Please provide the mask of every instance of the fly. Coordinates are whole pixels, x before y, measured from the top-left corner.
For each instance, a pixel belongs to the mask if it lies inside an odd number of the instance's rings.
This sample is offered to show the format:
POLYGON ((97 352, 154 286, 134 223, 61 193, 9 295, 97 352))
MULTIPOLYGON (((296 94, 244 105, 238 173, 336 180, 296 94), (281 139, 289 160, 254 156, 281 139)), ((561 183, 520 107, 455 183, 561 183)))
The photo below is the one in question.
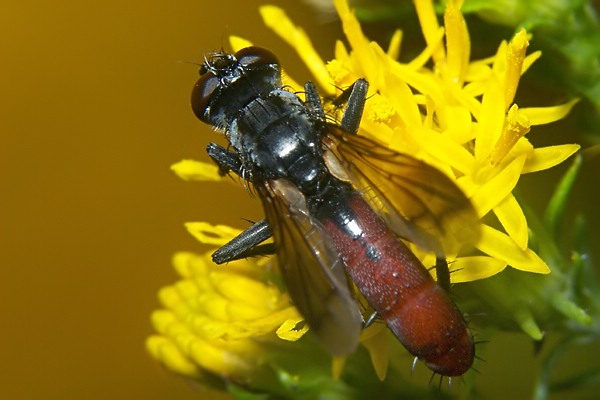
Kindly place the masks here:
POLYGON ((221 263, 258 254, 276 253, 283 278, 294 303, 321 343, 332 355, 347 356, 356 349, 365 321, 353 293, 352 282, 406 349, 436 373, 445 376, 460 376, 471 367, 475 354, 473 338, 462 315, 445 290, 436 283, 420 261, 398 237, 404 238, 443 257, 445 242, 476 235, 477 217, 469 201, 453 181, 436 169, 408 155, 395 152, 357 134, 369 85, 361 78, 349 90, 346 107, 339 125, 328 122, 315 86, 310 81, 305 84, 306 101, 282 87, 280 63, 270 51, 256 47, 249 47, 234 53, 214 53, 205 60, 192 94, 192 109, 199 119, 225 133, 230 144, 230 150, 211 142, 207 147, 208 155, 224 170, 233 172, 253 185, 262 201, 266 218, 256 223, 213 254, 214 262, 221 263), (273 245, 261 243, 272 236, 273 245))

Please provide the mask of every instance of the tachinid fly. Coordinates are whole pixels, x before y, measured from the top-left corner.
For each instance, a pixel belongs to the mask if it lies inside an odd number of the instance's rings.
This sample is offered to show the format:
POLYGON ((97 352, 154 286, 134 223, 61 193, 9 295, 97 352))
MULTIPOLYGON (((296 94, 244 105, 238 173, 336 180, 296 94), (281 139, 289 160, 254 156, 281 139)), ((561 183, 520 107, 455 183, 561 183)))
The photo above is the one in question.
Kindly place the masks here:
POLYGON ((404 238, 442 257, 447 243, 457 238, 476 235, 477 217, 467 198, 448 177, 436 169, 410 156, 397 153, 357 134, 368 89, 366 80, 358 80, 350 90, 345 110, 339 125, 328 122, 315 86, 310 82, 305 84, 305 102, 282 86, 279 62, 270 51, 250 46, 235 53, 212 53, 203 64, 192 95, 192 107, 198 119, 225 132, 232 150, 210 143, 207 149, 210 156, 223 170, 232 171, 254 186, 263 203, 266 219, 258 222, 213 254, 214 262, 221 263, 257 254, 276 253, 284 280, 293 301, 323 346, 333 355, 342 356, 352 353, 356 348, 365 319, 354 296, 351 282, 409 352, 426 363, 431 370, 443 376, 460 376, 471 367, 474 357, 474 342, 463 317, 445 290, 436 283, 419 260, 398 237, 404 238), (260 244, 273 235, 274 246, 260 244))

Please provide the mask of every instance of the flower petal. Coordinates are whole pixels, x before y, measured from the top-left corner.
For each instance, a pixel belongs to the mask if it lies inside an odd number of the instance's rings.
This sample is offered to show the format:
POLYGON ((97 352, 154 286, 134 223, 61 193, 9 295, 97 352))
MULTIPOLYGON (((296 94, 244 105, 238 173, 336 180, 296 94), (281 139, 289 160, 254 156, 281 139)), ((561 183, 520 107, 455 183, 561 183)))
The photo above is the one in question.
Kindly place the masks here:
POLYGON ((529 44, 526 31, 522 28, 513 38, 509 44, 507 50, 507 68, 504 75, 504 85, 505 91, 504 93, 505 109, 508 109, 512 103, 519 83, 523 68, 523 64, 527 48, 529 44))
POLYGON ((507 265, 507 262, 492 257, 484 256, 466 256, 464 257, 460 257, 450 263, 451 267, 451 275, 450 275, 452 283, 460 283, 483 279, 490 277, 504 270, 507 265))
POLYGON ((561 105, 549 107, 531 107, 523 108, 520 110, 530 121, 531 125, 540 125, 550 123, 564 118, 568 114, 575 104, 579 103, 579 99, 575 99, 573 100, 561 105))
POLYGON ((487 83, 483 96, 480 115, 474 115, 478 122, 475 146, 475 156, 477 160, 487 160, 494 146, 497 142, 503 129, 505 117, 504 101, 503 99, 504 95, 500 80, 493 73, 487 83))
POLYGON ((495 214, 508 234, 521 249, 525 250, 528 245, 528 226, 526 218, 520 206, 515 197, 511 193, 493 208, 495 214))
POLYGON ((513 104, 508 111, 500 138, 493 148, 490 155, 490 162, 495 165, 502 161, 502 160, 515 145, 521 137, 522 137, 530 131, 530 122, 524 114, 520 112, 517 105, 513 104))
POLYGON ((504 261, 513 268, 523 271, 544 274, 551 272, 546 264, 536 253, 529 249, 522 249, 507 235, 491 227, 481 224, 481 237, 477 244, 475 245, 478 249, 496 259, 504 261))
POLYGON ((237 52, 242 49, 253 46, 254 44, 250 41, 246 39, 233 35, 229 37, 229 42, 232 49, 234 53, 237 52))
POLYGON ((495 207, 511 193, 518 181, 526 158, 524 154, 515 159, 506 167, 499 171, 497 175, 483 183, 471 198, 473 204, 479 216, 483 218, 491 209, 495 207))
POLYGON ((396 60, 399 58, 403 33, 400 29, 396 29, 390 40, 390 42, 388 46, 387 55, 392 59, 396 60))
POLYGON ((187 181, 191 180, 198 181, 221 181, 222 177, 219 173, 218 167, 213 163, 209 163, 192 160, 184 160, 172 165, 171 168, 179 177, 187 181))
MULTIPOLYGON (((372 87, 377 88, 384 87, 384 82, 382 81, 383 65, 379 62, 373 50, 380 47, 375 43, 372 44, 365 36, 362 31, 360 24, 354 14, 349 8, 347 0, 333 0, 341 21, 344 33, 354 53, 360 56, 352 57, 356 64, 354 70, 356 74, 367 79, 372 87)), ((380 51, 385 54, 383 50, 380 51)))
POLYGON ((369 352, 370 358, 376 374, 380 381, 384 380, 386 376, 388 368, 390 355, 388 336, 388 331, 386 325, 379 323, 381 324, 374 324, 365 329, 361 335, 361 342, 369 352))
POLYGON ((267 5, 259 7, 260 13, 266 26, 270 28, 296 50, 298 54, 310 70, 321 89, 329 94, 335 93, 335 89, 332 85, 323 60, 318 54, 314 48, 310 39, 302 29, 294 25, 283 9, 275 6, 267 5))
POLYGON ((537 148, 534 149, 531 156, 527 160, 523 168, 522 174, 535 172, 547 169, 560 164, 580 149, 581 146, 577 144, 563 144, 565 145, 560 145, 537 148))
POLYGON ((187 376, 198 378, 201 374, 200 368, 189 360, 172 341, 165 337, 156 335, 147 338, 146 345, 147 350, 158 360, 170 370, 176 373, 187 376))
POLYGON ((428 45, 434 48, 432 55, 433 60, 437 66, 442 67, 445 62, 445 56, 444 49, 441 42, 437 42, 437 37, 439 37, 439 29, 440 29, 435 11, 431 0, 415 0, 414 2, 421 27, 423 34, 428 45))
POLYGON ((189 222, 185 224, 185 226, 189 233, 193 235, 197 240, 204 244, 207 244, 221 246, 228 242, 236 236, 241 233, 241 230, 224 225, 214 225, 204 222, 189 222))
POLYGON ((463 16, 455 1, 448 1, 444 15, 444 24, 446 32, 446 41, 447 61, 446 78, 450 81, 461 85, 464 81, 468 68, 470 56, 470 42, 469 33, 463 16))
POLYGON ((297 329, 298 324, 304 320, 301 316, 296 318, 286 320, 276 331, 277 336, 282 339, 288 341, 296 341, 302 337, 308 330, 308 325, 305 324, 301 329, 297 329))

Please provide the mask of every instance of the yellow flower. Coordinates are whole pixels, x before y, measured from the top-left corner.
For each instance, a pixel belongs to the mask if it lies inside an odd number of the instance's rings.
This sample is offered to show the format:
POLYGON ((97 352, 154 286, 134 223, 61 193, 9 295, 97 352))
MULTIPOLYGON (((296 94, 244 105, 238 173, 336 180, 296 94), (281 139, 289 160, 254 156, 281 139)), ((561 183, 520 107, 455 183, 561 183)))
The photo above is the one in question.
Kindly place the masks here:
MULTIPOLYGON (((225 267, 214 265, 209 254, 199 255, 188 253, 177 253, 172 262, 182 279, 173 285, 160 289, 159 298, 164 308, 152 313, 152 322, 158 334, 147 339, 147 347, 150 353, 170 369, 187 376, 201 379, 207 372, 243 383, 259 375, 264 361, 265 348, 278 338, 293 341, 302 336, 307 329, 295 330, 296 325, 302 320, 295 307, 291 306, 287 294, 272 282, 268 268, 264 264, 268 260, 232 262, 225 267)), ((212 236, 206 238, 209 243, 224 243, 232 238, 235 231, 224 227, 211 229, 212 236), (215 232, 221 233, 219 237, 213 236, 215 232)), ((204 225, 192 224, 188 227, 199 237, 203 236, 204 225)))
MULTIPOLYGON (((539 51, 527 56, 528 36, 525 31, 519 32, 509 43, 503 42, 494 56, 481 60, 471 61, 469 35, 457 1, 449 1, 444 16, 445 27, 439 27, 431 0, 416 0, 415 4, 427 46, 419 56, 409 63, 398 62, 401 32, 395 32, 387 51, 365 37, 346 0, 334 0, 350 49, 340 41, 336 42, 335 59, 327 63, 319 59, 307 36, 288 19, 283 10, 273 6, 265 6, 260 9, 266 24, 271 27, 304 58, 324 93, 331 95, 336 87, 347 87, 361 77, 370 83, 369 99, 366 103, 360 134, 370 137, 400 152, 414 155, 451 176, 469 197, 481 219, 492 212, 500 222, 502 230, 483 223, 481 237, 475 245, 482 255, 450 257, 453 282, 465 282, 489 277, 503 270, 507 265, 523 271, 539 273, 551 272, 545 262, 528 247, 528 225, 522 210, 512 193, 521 175, 546 169, 563 162, 580 148, 575 143, 535 149, 525 136, 532 126, 553 122, 564 117, 577 101, 554 107, 534 108, 519 107, 513 102, 520 77, 539 56, 539 51), (432 69, 425 65, 430 59, 434 62, 432 69)), ((425 265, 434 265, 433 255, 423 255, 425 265)), ((232 40, 233 50, 238 50, 236 40, 232 40)))
MULTIPOLYGON (((474 245, 479 254, 449 254, 452 282, 466 282, 493 276, 509 266, 522 271, 545 274, 551 272, 545 262, 528 247, 528 225, 522 209, 512 193, 521 175, 540 171, 559 164, 580 148, 574 144, 535 148, 526 137, 532 127, 562 119, 577 101, 553 107, 520 107, 513 101, 520 78, 539 56, 539 52, 526 55, 529 37, 525 31, 518 32, 511 41, 501 43, 494 55, 482 60, 471 60, 469 34, 457 0, 449 0, 444 16, 444 27, 439 26, 431 0, 414 0, 427 46, 418 57, 407 63, 398 62, 402 33, 397 30, 386 50, 365 37, 346 0, 334 0, 350 49, 340 41, 336 43, 334 60, 325 63, 315 51, 307 35, 291 21, 281 9, 270 5, 259 8, 265 23, 294 48, 310 69, 323 95, 330 96, 363 77, 371 84, 359 135, 367 136, 397 151, 410 154, 434 166, 455 180, 471 200, 480 218, 493 214, 500 223, 493 226, 484 220, 480 237, 474 245)), ((205 371, 239 380, 247 379, 264 363, 264 344, 277 337, 293 341, 305 332, 293 330, 301 318, 265 271, 269 259, 234 262, 224 267, 214 267, 207 256, 182 254, 175 257, 175 266, 184 280, 160 292, 164 309, 153 314, 153 322, 159 334, 148 340, 149 351, 170 368, 189 376, 199 376, 205 371), (249 291, 246 297, 238 299, 242 287, 249 291)), ((171 167, 182 179, 203 181, 221 179, 214 164, 185 160, 171 167)), ((186 226, 203 243, 221 245, 238 232, 227 227, 193 223, 186 226)), ((367 331, 363 342, 376 358, 386 351, 379 340, 367 331)), ((373 359, 379 378, 385 376, 388 358, 373 359)), ((231 37, 231 46, 235 52, 252 44, 243 38, 231 37)), ((412 247, 426 265, 435 265, 434 256, 412 247)), ((284 73, 285 84, 301 91, 301 86, 284 73)))

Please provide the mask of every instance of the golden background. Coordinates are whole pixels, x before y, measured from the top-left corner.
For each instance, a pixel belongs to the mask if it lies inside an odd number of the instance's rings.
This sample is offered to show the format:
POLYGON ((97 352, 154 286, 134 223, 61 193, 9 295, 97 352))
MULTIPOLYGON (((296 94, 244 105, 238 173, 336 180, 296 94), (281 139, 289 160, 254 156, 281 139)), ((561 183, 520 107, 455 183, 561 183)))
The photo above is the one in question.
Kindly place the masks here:
MULTIPOLYGON (((168 167, 183 158, 206 159, 204 145, 218 137, 194 118, 189 105, 189 95, 198 75, 197 67, 186 62, 201 62, 203 53, 229 47, 226 38, 235 33, 273 50, 299 83, 310 77, 295 54, 263 25, 256 8, 263 1, 106 1, 102 2, 50 1, 4 3, 0 9, 0 188, 1 192, 0 253, 0 397, 6 399, 196 399, 204 397, 197 387, 164 371, 145 351, 144 340, 152 331, 148 316, 158 305, 156 291, 177 279, 170 262, 173 253, 180 250, 205 251, 182 227, 185 221, 204 221, 244 226, 243 218, 260 219, 260 204, 232 185, 185 183, 174 175, 168 167)), ((324 58, 331 58, 335 38, 340 36, 338 23, 322 23, 299 1, 270 1, 283 7, 310 34, 324 58)), ((482 380, 501 389, 509 381, 533 379, 527 366, 499 364, 493 358, 503 356, 501 350, 489 350, 482 380)), ((597 177, 589 177, 578 186, 579 206, 590 210, 599 200, 597 190, 588 196, 584 185, 597 184, 597 177)), ((507 339, 516 356, 531 354, 528 341, 520 335, 507 339)), ((554 133, 555 144, 576 141, 554 133)), ((560 171, 544 175, 552 183, 560 171)), ((549 188, 539 203, 546 204, 549 188)))

